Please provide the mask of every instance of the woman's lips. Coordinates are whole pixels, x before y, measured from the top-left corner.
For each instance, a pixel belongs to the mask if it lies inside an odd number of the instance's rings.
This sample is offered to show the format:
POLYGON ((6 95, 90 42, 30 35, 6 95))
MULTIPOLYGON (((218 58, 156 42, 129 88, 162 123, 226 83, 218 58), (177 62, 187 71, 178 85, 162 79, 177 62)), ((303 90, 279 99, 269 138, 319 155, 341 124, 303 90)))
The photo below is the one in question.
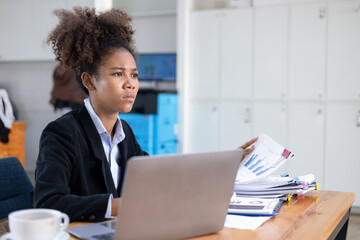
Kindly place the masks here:
POLYGON ((123 99, 123 100, 128 101, 134 101, 135 100, 135 96, 131 95, 126 95, 128 96, 124 96, 123 99))

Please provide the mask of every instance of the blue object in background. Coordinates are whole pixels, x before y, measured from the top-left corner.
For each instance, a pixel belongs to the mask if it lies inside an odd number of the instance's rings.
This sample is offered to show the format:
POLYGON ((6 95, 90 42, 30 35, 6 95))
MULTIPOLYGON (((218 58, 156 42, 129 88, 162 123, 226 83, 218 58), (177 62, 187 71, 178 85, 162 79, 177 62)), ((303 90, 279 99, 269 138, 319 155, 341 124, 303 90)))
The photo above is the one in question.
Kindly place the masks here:
POLYGON ((176 129, 178 116, 177 115, 177 94, 161 93, 157 97, 157 114, 145 114, 133 113, 119 114, 120 119, 125 120, 131 127, 139 144, 143 150, 147 152, 151 155, 164 154, 177 153, 177 138, 176 129))
POLYGON ((157 120, 156 127, 156 137, 155 135, 156 142, 155 146, 156 150, 156 154, 160 154, 177 153, 177 138, 176 129, 178 116, 177 115, 178 110, 177 105, 177 94, 159 94, 158 97, 157 120))
POLYGON ((176 53, 171 53, 167 54, 161 53, 163 54, 139 54, 137 60, 137 67, 139 74, 139 80, 160 81, 171 81, 176 82, 176 53))
POLYGON ((126 121, 131 127, 138 142, 142 149, 152 155, 154 154, 154 124, 156 124, 156 115, 152 114, 145 114, 131 113, 121 114, 120 112, 119 116, 121 120, 122 119, 126 121))

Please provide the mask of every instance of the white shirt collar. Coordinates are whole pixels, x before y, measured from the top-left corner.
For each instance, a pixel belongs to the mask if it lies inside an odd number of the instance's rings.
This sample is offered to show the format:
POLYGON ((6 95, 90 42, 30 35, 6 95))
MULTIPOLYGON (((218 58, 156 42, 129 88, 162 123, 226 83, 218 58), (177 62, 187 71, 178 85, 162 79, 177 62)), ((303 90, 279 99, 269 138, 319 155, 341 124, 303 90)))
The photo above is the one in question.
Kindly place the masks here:
MULTIPOLYGON (((96 113, 92 106, 89 98, 85 98, 84 101, 85 106, 99 134, 100 135, 104 134, 104 133, 108 134, 104 126, 101 121, 101 120, 96 113)), ((124 140, 125 136, 125 134, 119 117, 118 115, 115 125, 115 132, 113 140, 114 141, 118 143, 124 140)))

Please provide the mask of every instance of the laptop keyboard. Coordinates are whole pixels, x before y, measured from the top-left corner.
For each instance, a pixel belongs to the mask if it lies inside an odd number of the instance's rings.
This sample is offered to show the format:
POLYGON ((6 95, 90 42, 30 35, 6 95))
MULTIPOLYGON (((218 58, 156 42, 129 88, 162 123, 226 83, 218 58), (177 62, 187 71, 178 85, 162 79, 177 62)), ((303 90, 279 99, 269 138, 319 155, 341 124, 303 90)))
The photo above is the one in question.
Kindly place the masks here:
POLYGON ((109 233, 105 234, 95 235, 91 237, 92 239, 101 240, 113 240, 114 236, 114 233, 109 233))

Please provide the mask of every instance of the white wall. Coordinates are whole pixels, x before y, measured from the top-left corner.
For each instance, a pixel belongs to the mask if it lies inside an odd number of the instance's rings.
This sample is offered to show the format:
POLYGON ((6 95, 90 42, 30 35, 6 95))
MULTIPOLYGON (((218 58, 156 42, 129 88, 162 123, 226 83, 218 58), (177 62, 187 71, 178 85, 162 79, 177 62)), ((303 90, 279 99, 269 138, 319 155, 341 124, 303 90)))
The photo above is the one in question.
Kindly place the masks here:
POLYGON ((176 14, 165 14, 163 15, 135 16, 133 21, 135 32, 135 36, 136 46, 139 53, 176 53, 176 14))
POLYGON ((176 0, 113 0, 113 7, 122 9, 132 13, 138 13, 169 12, 176 12, 176 0))

